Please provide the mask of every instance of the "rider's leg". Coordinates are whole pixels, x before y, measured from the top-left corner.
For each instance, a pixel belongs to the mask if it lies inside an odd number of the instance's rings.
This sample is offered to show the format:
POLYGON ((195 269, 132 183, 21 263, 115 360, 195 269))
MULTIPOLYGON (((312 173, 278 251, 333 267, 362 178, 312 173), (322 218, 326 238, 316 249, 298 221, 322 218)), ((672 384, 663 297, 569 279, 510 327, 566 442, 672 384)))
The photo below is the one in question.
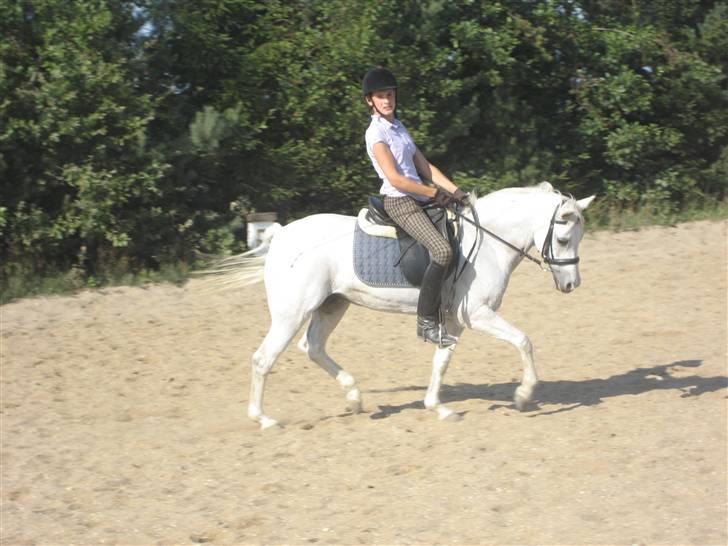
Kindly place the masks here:
POLYGON ((448 346, 454 344, 457 340, 453 336, 449 336, 440 323, 439 314, 442 285, 453 254, 449 243, 437 229, 418 203, 412 197, 395 197, 385 196, 383 201, 385 210, 394 221, 405 231, 428 249, 431 256, 431 262, 426 271, 421 286, 418 307, 417 335, 427 341, 434 342, 441 346, 448 346))
POLYGON ((448 334, 440 323, 439 316, 442 284, 447 271, 447 267, 433 261, 428 266, 425 272, 420 289, 417 310, 417 336, 423 339, 437 344, 442 347, 447 347, 457 342, 457 338, 448 334))

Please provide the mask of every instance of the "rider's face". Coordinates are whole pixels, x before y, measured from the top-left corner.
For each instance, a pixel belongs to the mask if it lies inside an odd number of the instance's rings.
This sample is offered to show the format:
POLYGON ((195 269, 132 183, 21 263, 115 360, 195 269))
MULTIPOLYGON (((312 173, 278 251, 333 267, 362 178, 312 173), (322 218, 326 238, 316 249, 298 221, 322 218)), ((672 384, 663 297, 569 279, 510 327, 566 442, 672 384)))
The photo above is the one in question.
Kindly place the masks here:
POLYGON ((377 112, 386 118, 393 117, 396 105, 396 93, 394 89, 387 89, 373 92, 368 100, 369 105, 375 107, 377 112))

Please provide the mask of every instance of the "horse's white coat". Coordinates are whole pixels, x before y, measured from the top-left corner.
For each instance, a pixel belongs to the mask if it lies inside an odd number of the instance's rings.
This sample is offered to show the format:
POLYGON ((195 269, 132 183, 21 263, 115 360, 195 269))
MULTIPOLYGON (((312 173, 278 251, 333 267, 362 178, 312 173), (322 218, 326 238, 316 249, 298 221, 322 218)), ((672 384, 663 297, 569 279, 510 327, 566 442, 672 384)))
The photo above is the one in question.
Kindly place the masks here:
MULTIPOLYGON (((326 341, 351 303, 378 310, 412 314, 416 312, 418 288, 373 288, 359 281, 353 270, 352 242, 356 218, 330 214, 317 214, 294 222, 280 229, 271 230, 270 246, 264 263, 264 276, 272 324, 263 342, 253 356, 250 396, 248 414, 264 428, 276 425, 276 421, 263 413, 263 396, 266 377, 278 357, 304 322, 310 319, 310 325, 297 346, 335 379, 346 392, 346 398, 352 411, 361 411, 361 394, 353 377, 339 366, 325 351, 326 341)), ((462 248, 465 255, 475 241, 478 249, 454 287, 445 286, 442 294, 454 296, 445 318, 448 331, 458 337, 466 327, 487 333, 512 344, 520 353, 524 367, 522 382, 515 392, 515 405, 522 410, 531 399, 538 379, 529 338, 497 314, 511 274, 523 257, 516 251, 465 223, 462 248)), ((553 251, 555 259, 576 257, 584 226, 581 212, 591 203, 593 196, 579 201, 561 196, 547 182, 535 187, 505 189, 478 199, 475 205, 481 224, 524 251, 533 247, 542 248, 554 210, 558 207, 556 218, 566 223, 556 225, 553 234, 553 251)), ((453 419, 459 416, 440 402, 438 393, 454 349, 436 348, 430 384, 425 399, 426 408, 435 411, 441 419, 453 419)), ((240 280, 247 284, 259 279, 262 266, 258 257, 267 249, 268 239, 265 247, 231 262, 230 273, 240 270, 240 280)), ((577 264, 550 267, 557 288, 566 294, 578 287, 581 281, 577 264)), ((414 337, 402 343, 415 343, 414 337)))

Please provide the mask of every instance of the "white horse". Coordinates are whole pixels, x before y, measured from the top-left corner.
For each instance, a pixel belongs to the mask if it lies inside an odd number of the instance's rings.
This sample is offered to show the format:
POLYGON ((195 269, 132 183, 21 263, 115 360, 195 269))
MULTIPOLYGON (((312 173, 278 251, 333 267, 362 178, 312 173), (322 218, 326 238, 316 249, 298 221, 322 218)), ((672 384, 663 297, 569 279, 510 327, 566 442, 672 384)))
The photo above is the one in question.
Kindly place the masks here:
MULTIPOLYGON (((251 382, 248 415, 264 429, 278 424, 262 410, 266 376, 301 326, 310 318, 310 324, 297 346, 335 379, 345 391, 349 409, 354 413, 362 410, 361 393, 353 377, 339 366, 326 352, 326 341, 351 303, 382 311, 416 314, 418 288, 381 288, 368 286, 358 279, 353 268, 353 240, 356 218, 332 214, 317 214, 293 222, 285 227, 276 224, 269 229, 269 239, 258 248, 228 261, 227 280, 248 284, 264 279, 271 318, 270 330, 252 358, 251 382)), ((465 256, 460 257, 463 272, 453 286, 451 280, 445 283, 442 294, 453 298, 444 319, 447 331, 458 337, 466 327, 487 333, 510 343, 519 350, 524 366, 522 381, 514 396, 515 405, 522 411, 531 399, 538 380, 529 338, 497 314, 511 274, 525 256, 538 262, 526 253, 535 245, 541 251, 559 290, 567 294, 579 286, 578 248, 584 232, 583 212, 595 196, 579 200, 562 196, 547 182, 534 187, 504 189, 475 200, 475 212, 466 209, 463 214, 469 219, 478 218, 485 231, 470 223, 463 223, 462 252, 464 256, 475 245, 470 261, 463 264, 465 256)), ((460 416, 440 402, 439 391, 454 348, 435 348, 431 378, 424 401, 425 407, 436 412, 440 419, 457 420, 460 416)), ((412 338, 402 342, 416 343, 413 324, 412 338)))

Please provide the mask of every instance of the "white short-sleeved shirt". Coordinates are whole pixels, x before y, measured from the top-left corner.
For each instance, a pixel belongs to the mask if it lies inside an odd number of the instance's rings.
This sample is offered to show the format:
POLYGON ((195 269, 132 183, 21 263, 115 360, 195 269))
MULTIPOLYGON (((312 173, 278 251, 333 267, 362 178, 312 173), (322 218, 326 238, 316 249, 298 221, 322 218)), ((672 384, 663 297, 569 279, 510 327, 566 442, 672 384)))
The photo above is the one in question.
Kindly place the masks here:
MULTIPOLYGON (((409 195, 400 191, 393 186, 387 178, 375 158, 373 149, 376 143, 382 142, 388 145, 395 161, 397 172, 417 182, 422 183, 414 163, 414 155, 417 148, 411 136, 401 122, 395 118, 393 124, 381 116, 374 114, 365 135, 367 152, 376 171, 382 182, 380 193, 384 195, 399 197, 409 195)), ((423 199, 420 195, 412 195, 416 198, 423 199)))

